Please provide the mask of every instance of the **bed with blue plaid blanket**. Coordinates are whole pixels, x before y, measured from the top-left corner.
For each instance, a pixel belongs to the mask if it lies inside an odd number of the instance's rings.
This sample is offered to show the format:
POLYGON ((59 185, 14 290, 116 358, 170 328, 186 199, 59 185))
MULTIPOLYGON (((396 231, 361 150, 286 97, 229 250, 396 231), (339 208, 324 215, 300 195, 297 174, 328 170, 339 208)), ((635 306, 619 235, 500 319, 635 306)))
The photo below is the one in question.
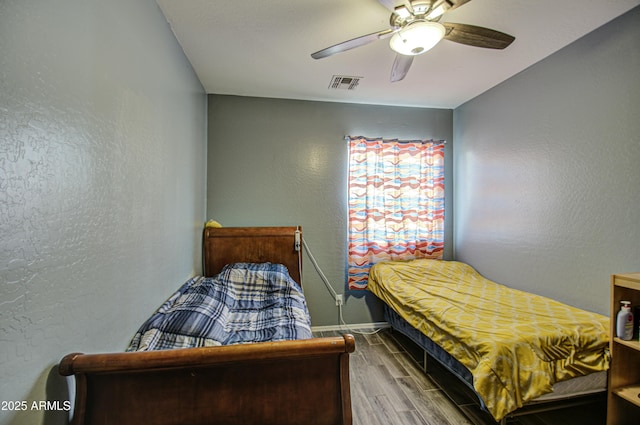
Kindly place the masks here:
POLYGON ((171 349, 312 338, 309 312, 301 287, 292 279, 284 265, 271 263, 235 263, 224 267, 218 275, 209 278, 199 277, 191 278, 160 307, 140 328, 133 338, 127 351, 142 351, 171 349))

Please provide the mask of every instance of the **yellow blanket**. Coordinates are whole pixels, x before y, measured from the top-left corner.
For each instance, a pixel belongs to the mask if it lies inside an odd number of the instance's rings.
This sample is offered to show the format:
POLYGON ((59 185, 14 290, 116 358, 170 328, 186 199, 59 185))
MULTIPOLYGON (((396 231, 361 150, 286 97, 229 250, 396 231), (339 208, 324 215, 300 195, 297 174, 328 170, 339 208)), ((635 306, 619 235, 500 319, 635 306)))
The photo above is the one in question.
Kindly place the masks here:
POLYGON ((484 278, 468 264, 450 261, 422 259, 405 262, 379 263, 371 268, 368 288, 414 327, 430 338, 469 369, 473 375, 474 387, 495 419, 499 420, 528 401, 551 391, 554 383, 577 376, 608 369, 609 319, 604 316, 578 309, 544 297, 512 289, 484 278))

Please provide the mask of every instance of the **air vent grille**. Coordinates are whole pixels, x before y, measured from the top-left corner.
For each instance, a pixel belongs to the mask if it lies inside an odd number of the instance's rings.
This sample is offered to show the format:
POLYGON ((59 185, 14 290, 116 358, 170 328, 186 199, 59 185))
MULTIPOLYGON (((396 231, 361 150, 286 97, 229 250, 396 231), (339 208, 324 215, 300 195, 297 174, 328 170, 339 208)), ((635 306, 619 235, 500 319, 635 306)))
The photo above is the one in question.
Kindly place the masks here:
POLYGON ((330 89, 343 90, 354 90, 358 85, 362 77, 352 76, 338 75, 334 75, 328 88, 330 89))

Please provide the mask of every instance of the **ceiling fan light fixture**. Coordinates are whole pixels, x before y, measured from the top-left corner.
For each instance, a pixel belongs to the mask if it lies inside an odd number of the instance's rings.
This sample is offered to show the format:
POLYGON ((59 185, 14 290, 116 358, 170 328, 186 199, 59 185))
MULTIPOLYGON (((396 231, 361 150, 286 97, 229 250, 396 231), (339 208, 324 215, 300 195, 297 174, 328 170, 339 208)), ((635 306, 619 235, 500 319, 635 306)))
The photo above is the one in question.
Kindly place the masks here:
POLYGON ((422 54, 434 47, 445 35, 445 27, 441 24, 436 22, 422 21, 416 21, 408 25, 393 35, 390 40, 390 48, 399 54, 411 56, 422 54))

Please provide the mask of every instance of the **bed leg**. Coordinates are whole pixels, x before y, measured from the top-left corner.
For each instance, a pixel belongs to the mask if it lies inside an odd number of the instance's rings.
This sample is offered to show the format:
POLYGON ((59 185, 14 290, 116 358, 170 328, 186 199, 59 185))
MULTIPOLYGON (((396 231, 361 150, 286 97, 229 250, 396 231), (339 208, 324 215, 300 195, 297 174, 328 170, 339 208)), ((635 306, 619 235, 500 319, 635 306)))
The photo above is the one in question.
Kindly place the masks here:
POLYGON ((426 350, 423 350, 423 371, 426 373, 428 373, 428 355, 426 350))

